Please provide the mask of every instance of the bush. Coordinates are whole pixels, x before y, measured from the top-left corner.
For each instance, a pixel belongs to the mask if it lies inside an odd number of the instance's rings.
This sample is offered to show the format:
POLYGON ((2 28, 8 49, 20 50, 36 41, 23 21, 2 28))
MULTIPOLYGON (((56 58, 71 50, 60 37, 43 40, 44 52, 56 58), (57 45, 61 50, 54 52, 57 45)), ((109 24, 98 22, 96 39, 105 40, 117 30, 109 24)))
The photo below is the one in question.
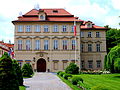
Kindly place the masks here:
POLYGON ((63 71, 58 71, 57 74, 58 76, 60 72, 61 72, 63 71))
POLYGON ((110 90, 105 86, 102 85, 99 85, 92 87, 91 90, 110 90))
POLYGON ((65 73, 66 72, 60 72, 59 74, 62 78, 63 76, 65 73))
POLYGON ((68 80, 68 77, 72 77, 72 75, 70 74, 65 74, 63 75, 64 79, 68 80))
POLYGON ((0 59, 0 90, 19 90, 19 84, 17 79, 17 75, 15 71, 12 63, 12 59, 9 57, 8 53, 5 52, 4 54, 0 59))
POLYGON ((24 64, 22 70, 23 77, 31 77, 31 76, 33 73, 32 66, 29 64, 24 64))
POLYGON ((70 63, 70 64, 65 70, 66 73, 71 74, 78 74, 79 72, 79 67, 74 63, 70 63))
POLYGON ((83 79, 82 78, 78 76, 74 76, 72 79, 72 83, 73 85, 77 85, 77 84, 80 80, 83 84, 83 79))

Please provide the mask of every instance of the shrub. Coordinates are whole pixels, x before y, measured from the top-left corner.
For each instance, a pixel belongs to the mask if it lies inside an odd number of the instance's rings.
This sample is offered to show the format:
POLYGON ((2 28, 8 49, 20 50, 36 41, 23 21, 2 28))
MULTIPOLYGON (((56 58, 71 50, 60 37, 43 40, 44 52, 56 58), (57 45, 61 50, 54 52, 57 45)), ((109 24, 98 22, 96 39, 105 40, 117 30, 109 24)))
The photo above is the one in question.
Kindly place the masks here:
POLYGON ((74 76, 72 79, 72 83, 73 85, 77 85, 77 84, 80 80, 83 84, 83 79, 82 78, 78 76, 74 76))
POLYGON ((7 53, 3 53, 5 54, 0 58, 0 90, 19 90, 19 86, 16 73, 13 66, 12 61, 12 60, 7 53))
POLYGON ((91 90, 110 90, 105 86, 102 85, 99 85, 92 87, 91 90))
POLYGON ((60 72, 61 72, 63 71, 58 71, 57 74, 58 76, 60 72))
POLYGON ((33 73, 32 66, 29 64, 24 64, 22 70, 23 77, 31 77, 31 76, 33 73))
POLYGON ((78 74, 79 72, 79 67, 74 63, 70 63, 70 64, 65 70, 66 73, 71 74, 78 74))
POLYGON ((59 74, 62 78, 63 76, 65 73, 66 72, 60 72, 59 74))
POLYGON ((64 79, 68 80, 68 77, 72 77, 72 75, 70 74, 65 74, 63 75, 64 79))

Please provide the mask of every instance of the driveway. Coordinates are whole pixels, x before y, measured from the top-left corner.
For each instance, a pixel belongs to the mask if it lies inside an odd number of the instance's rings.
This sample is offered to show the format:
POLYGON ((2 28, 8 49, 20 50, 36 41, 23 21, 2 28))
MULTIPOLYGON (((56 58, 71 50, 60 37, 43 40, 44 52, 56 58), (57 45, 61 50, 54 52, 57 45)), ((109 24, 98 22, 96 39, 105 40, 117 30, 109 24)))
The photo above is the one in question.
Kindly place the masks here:
POLYGON ((69 90, 73 90, 69 88, 71 87, 68 86, 58 78, 55 74, 51 73, 35 73, 35 74, 32 78, 24 79, 24 85, 27 87, 26 90, 69 90))

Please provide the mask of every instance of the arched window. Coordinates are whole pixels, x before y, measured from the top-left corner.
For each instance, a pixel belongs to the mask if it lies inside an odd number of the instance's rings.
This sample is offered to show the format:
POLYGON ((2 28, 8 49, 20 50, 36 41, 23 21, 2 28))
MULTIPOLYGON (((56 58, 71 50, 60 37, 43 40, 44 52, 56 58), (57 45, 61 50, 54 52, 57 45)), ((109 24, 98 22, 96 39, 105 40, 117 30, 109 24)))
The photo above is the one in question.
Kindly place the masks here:
POLYGON ((41 14, 40 19, 44 19, 44 16, 42 15, 41 14))

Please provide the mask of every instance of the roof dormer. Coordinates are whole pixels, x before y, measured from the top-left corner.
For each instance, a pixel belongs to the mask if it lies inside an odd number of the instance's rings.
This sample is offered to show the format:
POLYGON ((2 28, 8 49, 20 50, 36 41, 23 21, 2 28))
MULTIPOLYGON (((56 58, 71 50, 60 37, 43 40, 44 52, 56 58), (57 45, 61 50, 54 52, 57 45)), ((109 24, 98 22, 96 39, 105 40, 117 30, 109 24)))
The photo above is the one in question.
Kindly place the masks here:
POLYGON ((39 20, 46 20, 46 13, 44 12, 45 11, 40 9, 38 14, 39 16, 39 20))
POLYGON ((93 22, 89 21, 87 22, 86 22, 85 26, 88 28, 92 28, 92 23, 93 22))

